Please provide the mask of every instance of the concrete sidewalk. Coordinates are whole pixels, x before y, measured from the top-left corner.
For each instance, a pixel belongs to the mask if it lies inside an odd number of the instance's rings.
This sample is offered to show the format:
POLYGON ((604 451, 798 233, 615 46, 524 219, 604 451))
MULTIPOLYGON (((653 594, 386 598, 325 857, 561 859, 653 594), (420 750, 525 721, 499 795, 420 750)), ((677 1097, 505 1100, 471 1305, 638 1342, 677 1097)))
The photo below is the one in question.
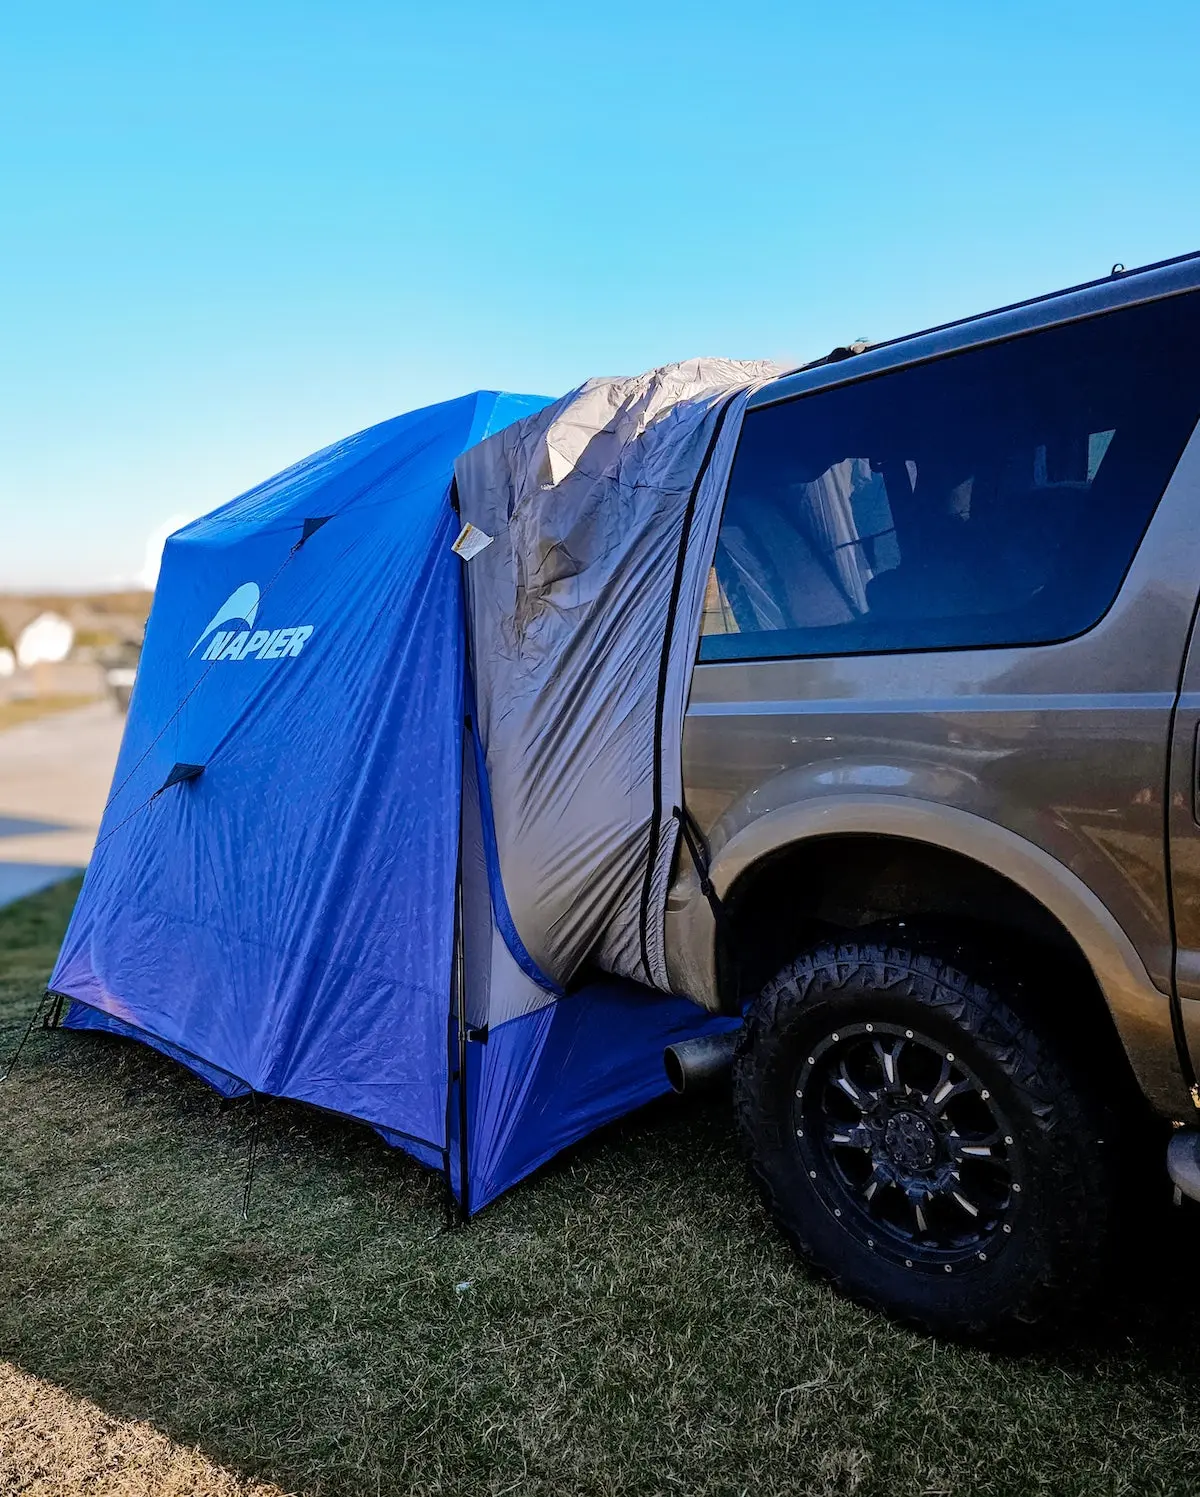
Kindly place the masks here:
POLYGON ((111 780, 125 720, 111 703, 105 700, 70 712, 55 713, 0 733, 0 906, 46 886, 83 868, 89 859, 111 780))

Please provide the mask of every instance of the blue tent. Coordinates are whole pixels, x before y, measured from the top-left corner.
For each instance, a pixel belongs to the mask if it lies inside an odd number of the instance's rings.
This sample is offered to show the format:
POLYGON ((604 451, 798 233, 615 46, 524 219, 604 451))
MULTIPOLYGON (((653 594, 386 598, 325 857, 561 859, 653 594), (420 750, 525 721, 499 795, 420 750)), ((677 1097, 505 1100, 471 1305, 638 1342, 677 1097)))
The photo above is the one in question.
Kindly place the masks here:
POLYGON ((461 452, 547 404, 536 397, 482 392, 392 419, 324 450, 177 533, 168 541, 114 782, 94 854, 50 987, 69 1002, 66 1025, 132 1036, 179 1059, 225 1093, 296 1098, 361 1120, 445 1175, 464 1211, 483 1205, 569 1142, 663 1091, 663 1044, 720 1024, 688 1002, 611 979, 565 991, 535 968, 510 923, 494 850, 486 767, 468 717, 462 564, 451 548, 460 523, 451 502, 454 461, 461 452))

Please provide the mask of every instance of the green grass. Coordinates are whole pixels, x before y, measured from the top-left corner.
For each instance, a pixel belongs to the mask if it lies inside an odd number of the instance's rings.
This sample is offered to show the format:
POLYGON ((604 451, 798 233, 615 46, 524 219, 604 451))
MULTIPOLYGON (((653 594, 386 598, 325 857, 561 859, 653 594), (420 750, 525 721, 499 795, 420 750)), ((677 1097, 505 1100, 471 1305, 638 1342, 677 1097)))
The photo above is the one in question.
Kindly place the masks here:
MULTIPOLYGON (((924 1340, 844 1301, 800 1270, 764 1218, 739 1166, 726 1107, 659 1106, 593 1140, 511 1193, 464 1230, 444 1230, 438 1182, 364 1130, 284 1103, 267 1108, 250 1223, 239 1220, 250 1117, 153 1052, 101 1037, 37 1032, 0 1097, 0 1357, 121 1419, 140 1420, 233 1471, 304 1493, 795 1493, 919 1494, 1195 1492, 1200 1486, 1200 1382, 1196 1370, 1200 1229, 1183 1213, 1155 1249, 1156 1267, 1107 1307, 1088 1340, 1018 1361, 924 1340)), ((66 885, 0 913, 0 1025, 20 1026, 45 980, 75 889, 66 885)), ((18 1490, 19 1445, 0 1428, 0 1491, 18 1490)), ((54 1472, 53 1434, 41 1442, 42 1469, 54 1472)))

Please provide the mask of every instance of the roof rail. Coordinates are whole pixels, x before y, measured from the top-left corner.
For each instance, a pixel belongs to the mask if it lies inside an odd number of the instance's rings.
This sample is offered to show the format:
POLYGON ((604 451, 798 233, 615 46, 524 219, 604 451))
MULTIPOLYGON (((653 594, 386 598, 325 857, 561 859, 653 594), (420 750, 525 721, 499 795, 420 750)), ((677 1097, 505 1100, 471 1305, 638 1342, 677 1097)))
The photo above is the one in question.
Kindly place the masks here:
POLYGON ((799 366, 789 373, 799 373, 843 360, 864 351, 875 351, 1025 308, 1052 301, 1058 298, 1098 287, 1117 279, 1124 281, 1140 275, 1158 271, 1168 267, 1200 259, 1200 249, 1128 270, 1118 262, 1108 275, 939 324, 875 343, 856 343, 835 348, 827 355, 799 366))

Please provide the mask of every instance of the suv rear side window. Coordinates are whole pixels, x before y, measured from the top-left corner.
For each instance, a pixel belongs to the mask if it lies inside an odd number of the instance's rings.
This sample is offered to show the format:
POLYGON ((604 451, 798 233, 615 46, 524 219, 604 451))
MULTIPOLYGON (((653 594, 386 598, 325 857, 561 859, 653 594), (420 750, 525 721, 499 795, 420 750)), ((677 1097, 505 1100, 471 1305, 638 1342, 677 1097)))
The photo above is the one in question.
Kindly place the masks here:
POLYGON ((1044 643, 1071 637, 1094 625, 1110 605, 1200 412, 1200 292, 1033 334, 747 413, 732 473, 702 620, 701 661, 1044 643))

